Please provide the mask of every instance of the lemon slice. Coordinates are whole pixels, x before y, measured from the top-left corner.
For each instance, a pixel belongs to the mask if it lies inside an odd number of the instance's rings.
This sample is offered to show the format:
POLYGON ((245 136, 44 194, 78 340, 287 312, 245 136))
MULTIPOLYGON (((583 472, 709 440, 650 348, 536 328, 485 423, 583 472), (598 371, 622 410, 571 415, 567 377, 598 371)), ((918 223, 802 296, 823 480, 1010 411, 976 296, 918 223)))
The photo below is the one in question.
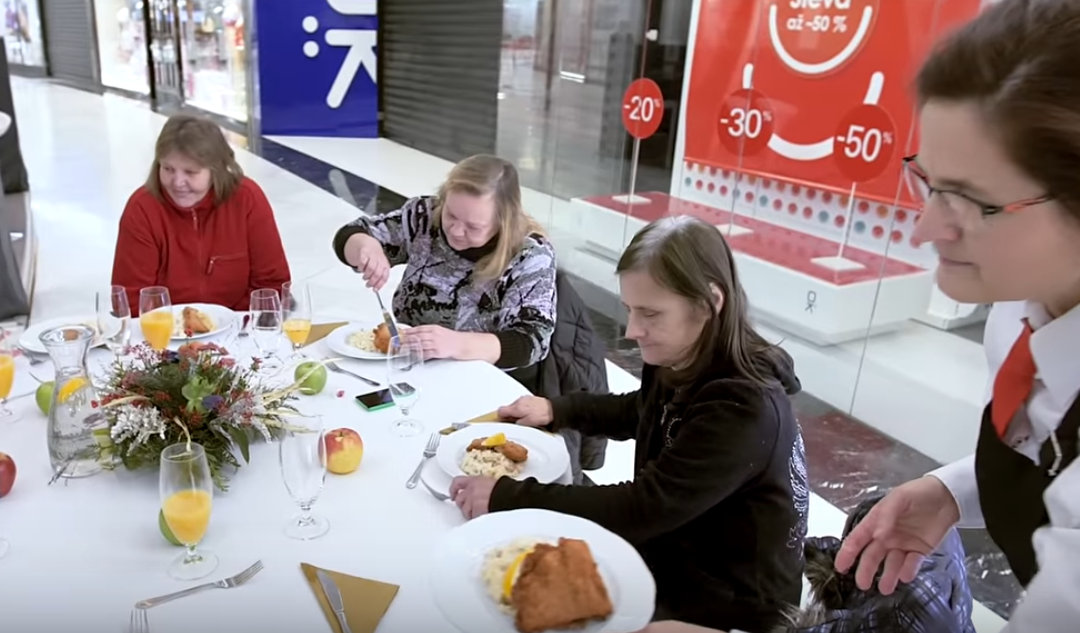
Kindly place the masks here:
POLYGON ((501 433, 497 433, 491 436, 490 436, 483 441, 481 445, 484 447, 493 447, 505 445, 507 440, 505 434, 501 433))
POLYGON ((59 394, 58 399, 61 403, 66 402, 73 395, 88 384, 87 378, 79 377, 68 380, 63 386, 59 394))
POLYGON ((513 587, 517 580, 521 566, 525 559, 532 551, 531 549, 516 557, 512 563, 508 567, 505 573, 503 581, 503 597, 508 603, 511 599, 513 587))

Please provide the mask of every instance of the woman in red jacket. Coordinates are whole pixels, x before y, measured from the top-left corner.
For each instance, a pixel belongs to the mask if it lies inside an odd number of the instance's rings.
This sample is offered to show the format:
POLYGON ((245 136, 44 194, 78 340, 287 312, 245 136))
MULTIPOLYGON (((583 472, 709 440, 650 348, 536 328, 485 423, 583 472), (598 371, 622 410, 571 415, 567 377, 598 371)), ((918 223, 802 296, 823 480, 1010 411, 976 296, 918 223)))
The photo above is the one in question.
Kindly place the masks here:
POLYGON ((222 305, 237 310, 248 310, 250 291, 261 288, 279 288, 291 278, 271 206, 258 184, 245 177, 220 129, 211 122, 180 114, 169 119, 158 136, 154 161, 146 184, 132 194, 121 217, 111 283, 126 288, 133 315, 138 314, 140 289, 151 286, 167 286, 174 304, 202 302, 222 305))

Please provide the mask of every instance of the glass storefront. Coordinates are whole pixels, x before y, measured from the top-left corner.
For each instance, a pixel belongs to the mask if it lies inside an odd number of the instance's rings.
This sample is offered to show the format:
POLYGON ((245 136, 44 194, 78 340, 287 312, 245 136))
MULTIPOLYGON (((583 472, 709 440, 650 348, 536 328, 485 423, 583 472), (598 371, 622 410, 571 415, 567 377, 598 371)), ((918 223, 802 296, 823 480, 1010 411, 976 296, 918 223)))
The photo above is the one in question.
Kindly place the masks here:
POLYGON ((36 0, 3 0, 5 15, 3 35, 8 63, 28 66, 45 67, 44 43, 39 8, 36 0))
POLYGON ((241 0, 180 0, 178 4, 181 33, 185 101, 190 105, 243 122, 247 120, 247 104, 245 32, 245 17, 241 0))
POLYGON ((149 94, 149 82, 145 35, 145 25, 142 0, 95 0, 94 5, 102 85, 141 94, 149 94))

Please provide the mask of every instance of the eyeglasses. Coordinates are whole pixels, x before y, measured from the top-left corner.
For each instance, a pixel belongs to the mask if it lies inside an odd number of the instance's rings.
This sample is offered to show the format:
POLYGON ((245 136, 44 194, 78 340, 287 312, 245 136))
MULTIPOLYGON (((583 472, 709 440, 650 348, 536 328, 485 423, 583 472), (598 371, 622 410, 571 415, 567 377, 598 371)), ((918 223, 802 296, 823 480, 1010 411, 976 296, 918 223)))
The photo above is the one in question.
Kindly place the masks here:
POLYGON ((939 189, 930 184, 929 177, 917 163, 917 156, 903 157, 904 179, 911 194, 918 202, 927 203, 933 194, 938 194, 944 204, 953 212, 962 217, 992 216, 1001 213, 1011 213, 1054 200, 1053 196, 1047 195, 1017 201, 1003 205, 988 205, 959 192, 939 189))

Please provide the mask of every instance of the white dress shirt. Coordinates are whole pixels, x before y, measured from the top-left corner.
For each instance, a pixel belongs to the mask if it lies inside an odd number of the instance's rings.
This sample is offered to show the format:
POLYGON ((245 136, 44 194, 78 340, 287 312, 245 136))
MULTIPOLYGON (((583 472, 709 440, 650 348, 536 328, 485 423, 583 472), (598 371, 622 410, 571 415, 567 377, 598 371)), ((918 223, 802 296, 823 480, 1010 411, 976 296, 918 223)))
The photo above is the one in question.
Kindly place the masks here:
MULTIPOLYGON (((993 380, 1021 331, 1026 317, 1034 331, 1029 342, 1038 372, 1031 395, 1010 424, 1005 439, 1017 451, 1038 463, 1041 446, 1056 429, 1080 393, 1080 306, 1053 320, 1041 305, 1028 302, 996 303, 986 323, 984 346, 991 377, 986 400, 990 400, 993 380)), ((1026 595, 1011 617, 1003 633, 1075 633, 1080 625, 1080 461, 1078 457, 1053 480, 1044 493, 1044 501, 1051 523, 1035 531, 1033 542, 1039 570, 1027 588, 1026 595)), ((929 473, 942 481, 955 498, 961 513, 960 527, 984 527, 984 521, 979 501, 973 455, 929 473)))

